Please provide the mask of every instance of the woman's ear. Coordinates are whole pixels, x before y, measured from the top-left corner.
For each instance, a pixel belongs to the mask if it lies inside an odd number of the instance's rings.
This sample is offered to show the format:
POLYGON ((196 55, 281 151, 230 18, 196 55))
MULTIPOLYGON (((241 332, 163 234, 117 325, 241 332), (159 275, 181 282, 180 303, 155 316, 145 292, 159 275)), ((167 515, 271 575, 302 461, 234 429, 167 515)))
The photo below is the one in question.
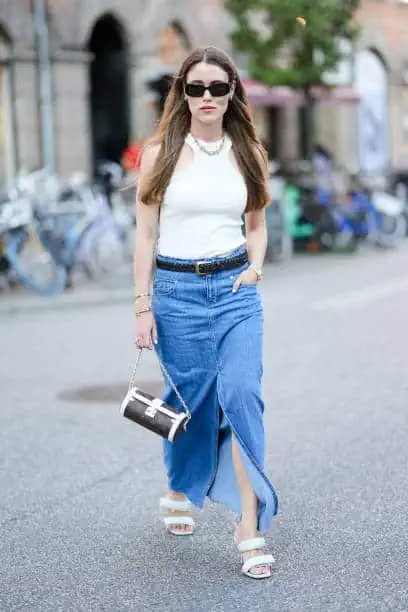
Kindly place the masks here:
POLYGON ((231 101, 233 97, 235 92, 236 82, 234 79, 231 84, 231 90, 229 96, 229 97, 231 101))

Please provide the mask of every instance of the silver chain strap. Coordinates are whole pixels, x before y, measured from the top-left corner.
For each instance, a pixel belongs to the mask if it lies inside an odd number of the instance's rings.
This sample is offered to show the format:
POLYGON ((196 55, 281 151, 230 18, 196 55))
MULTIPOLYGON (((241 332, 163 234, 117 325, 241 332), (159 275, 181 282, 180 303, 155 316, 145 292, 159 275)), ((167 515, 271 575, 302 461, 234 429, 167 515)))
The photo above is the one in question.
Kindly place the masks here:
MULTIPOLYGON (((163 373, 167 378, 172 388, 176 394, 184 410, 188 417, 188 421, 191 420, 191 413, 172 380, 160 358, 156 351, 155 352, 159 362, 160 367, 163 373)), ((139 354, 137 358, 136 363, 133 369, 129 384, 129 390, 137 385, 135 383, 136 371, 140 361, 143 349, 139 349, 139 354)))

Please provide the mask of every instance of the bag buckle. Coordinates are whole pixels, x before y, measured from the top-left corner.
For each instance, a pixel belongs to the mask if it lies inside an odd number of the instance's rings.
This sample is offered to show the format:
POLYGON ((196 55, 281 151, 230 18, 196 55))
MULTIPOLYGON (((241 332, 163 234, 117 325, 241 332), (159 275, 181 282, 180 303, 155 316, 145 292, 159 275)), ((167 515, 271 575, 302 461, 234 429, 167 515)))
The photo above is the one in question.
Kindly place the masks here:
POLYGON ((197 275, 202 276, 206 275, 210 272, 207 271, 203 272, 204 271, 200 271, 200 265, 205 265, 207 262, 200 261, 195 264, 195 271, 197 275))
POLYGON ((154 398, 151 403, 146 409, 145 411, 145 415, 153 419, 155 418, 156 414, 161 408, 163 404, 163 401, 159 398, 154 398))
POLYGON ((154 405, 150 405, 145 411, 145 415, 151 418, 154 418, 156 414, 157 410, 157 409, 154 405))

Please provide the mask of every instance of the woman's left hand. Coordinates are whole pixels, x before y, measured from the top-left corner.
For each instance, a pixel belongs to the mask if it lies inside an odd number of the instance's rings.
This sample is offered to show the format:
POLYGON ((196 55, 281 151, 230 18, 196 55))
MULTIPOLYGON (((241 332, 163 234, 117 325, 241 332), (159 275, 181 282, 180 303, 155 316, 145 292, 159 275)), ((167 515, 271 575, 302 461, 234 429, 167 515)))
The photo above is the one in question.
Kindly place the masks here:
POLYGON ((250 284, 256 284, 258 278, 256 272, 252 268, 248 268, 242 272, 235 281, 233 285, 232 292, 235 293, 238 289, 241 284, 247 285, 250 284))

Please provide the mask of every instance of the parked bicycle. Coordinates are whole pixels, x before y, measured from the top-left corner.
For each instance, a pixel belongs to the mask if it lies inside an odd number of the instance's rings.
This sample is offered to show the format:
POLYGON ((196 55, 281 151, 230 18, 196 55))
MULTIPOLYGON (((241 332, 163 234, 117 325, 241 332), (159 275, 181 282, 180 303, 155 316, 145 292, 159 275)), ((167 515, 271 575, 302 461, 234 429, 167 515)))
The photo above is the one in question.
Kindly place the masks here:
MULTIPOLYGON (((56 177, 50 177, 40 170, 27 174, 22 173, 17 179, 15 187, 3 198, 6 205, 4 211, 3 234, 7 236, 7 251, 3 245, 4 274, 10 280, 14 276, 19 284, 32 291, 45 295, 54 295, 71 286, 75 270, 82 269, 89 278, 100 283, 111 282, 124 274, 129 275, 132 269, 133 238, 135 221, 133 207, 125 203, 113 179, 108 192, 101 183, 92 185, 79 175, 73 175, 69 181, 63 183, 56 177), (42 247, 42 261, 54 269, 54 280, 47 283, 27 279, 22 266, 22 247, 16 248, 17 236, 21 242, 23 234, 33 242, 42 247), (17 232, 11 225, 11 210, 16 212, 22 210, 22 201, 30 212, 23 226, 27 229, 17 232)), ((104 169, 108 174, 112 168, 104 169)))

